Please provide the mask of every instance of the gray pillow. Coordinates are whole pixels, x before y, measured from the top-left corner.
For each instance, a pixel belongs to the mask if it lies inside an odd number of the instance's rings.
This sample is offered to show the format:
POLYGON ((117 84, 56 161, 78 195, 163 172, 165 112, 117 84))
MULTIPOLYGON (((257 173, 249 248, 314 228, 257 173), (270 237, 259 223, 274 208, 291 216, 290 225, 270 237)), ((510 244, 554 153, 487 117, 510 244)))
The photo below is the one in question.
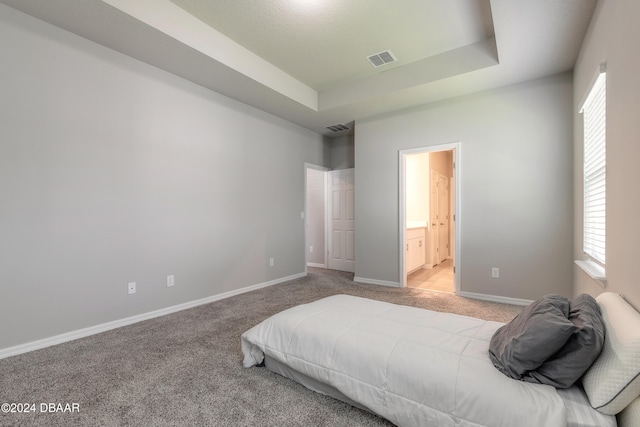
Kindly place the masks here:
POLYGON ((571 300, 569 318, 576 327, 576 331, 561 349, 534 371, 524 377, 524 381, 551 385, 557 388, 567 388, 573 385, 588 369, 600 354, 604 343, 605 335, 605 328, 599 305, 593 297, 587 294, 582 294, 571 300))
POLYGON ((496 331, 492 337, 489 348, 489 355, 495 367, 509 377, 520 380, 527 374, 540 366, 550 357, 563 347, 570 337, 576 330, 574 323, 569 319, 570 303, 565 296, 551 294, 538 299, 528 306, 517 316, 513 320, 496 331))

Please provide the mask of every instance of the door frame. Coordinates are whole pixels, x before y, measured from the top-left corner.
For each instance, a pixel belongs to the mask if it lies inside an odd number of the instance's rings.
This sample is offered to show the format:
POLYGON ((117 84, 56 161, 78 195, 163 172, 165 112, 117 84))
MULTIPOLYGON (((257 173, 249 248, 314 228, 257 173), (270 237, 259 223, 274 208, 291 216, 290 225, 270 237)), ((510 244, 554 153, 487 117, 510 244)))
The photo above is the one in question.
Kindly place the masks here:
POLYGON ((406 157, 415 154, 436 152, 453 150, 453 159, 454 163, 453 176, 456 187, 452 190, 455 192, 455 210, 452 214, 456 216, 453 226, 455 235, 454 238, 454 275, 455 293, 460 294, 460 279, 462 268, 462 259, 460 255, 460 243, 462 218, 460 214, 461 208, 461 181, 460 177, 461 173, 461 142, 453 142, 444 144, 434 145, 408 149, 399 150, 398 163, 399 161, 399 222, 399 270, 400 274, 399 281, 400 287, 406 287, 405 251, 406 239, 406 184, 405 180, 406 170, 406 157))
POLYGON ((323 182, 324 188, 323 194, 324 202, 324 250, 323 258, 324 260, 324 268, 328 268, 327 250, 328 234, 328 226, 327 222, 328 216, 328 193, 327 184, 329 168, 311 163, 305 162, 304 165, 304 209, 303 213, 304 219, 303 223, 304 231, 304 270, 305 274, 308 274, 308 250, 309 246, 308 237, 308 208, 307 204, 308 194, 308 185, 307 181, 308 169, 313 169, 323 172, 324 176, 323 182))

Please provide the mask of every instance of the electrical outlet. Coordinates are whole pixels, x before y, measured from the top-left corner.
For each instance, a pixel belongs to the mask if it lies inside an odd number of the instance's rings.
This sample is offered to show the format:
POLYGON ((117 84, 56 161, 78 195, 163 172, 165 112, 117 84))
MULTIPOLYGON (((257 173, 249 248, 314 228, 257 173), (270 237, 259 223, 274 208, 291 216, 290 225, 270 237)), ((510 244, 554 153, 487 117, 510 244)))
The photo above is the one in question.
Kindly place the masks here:
POLYGON ((315 252, 314 251, 314 250, 313 246, 310 246, 309 251, 311 253, 315 252))
POLYGON ((270 258, 269 261, 269 266, 272 267, 274 266, 274 258, 270 258))
POLYGON ((167 278, 167 287, 171 287, 175 285, 175 279, 174 275, 168 275, 167 278))
POLYGON ((135 282, 131 282, 129 283, 128 284, 128 294, 135 294, 136 292, 136 284, 135 282))
POLYGON ((492 278, 499 278, 499 268, 495 268, 495 267, 491 269, 492 278))

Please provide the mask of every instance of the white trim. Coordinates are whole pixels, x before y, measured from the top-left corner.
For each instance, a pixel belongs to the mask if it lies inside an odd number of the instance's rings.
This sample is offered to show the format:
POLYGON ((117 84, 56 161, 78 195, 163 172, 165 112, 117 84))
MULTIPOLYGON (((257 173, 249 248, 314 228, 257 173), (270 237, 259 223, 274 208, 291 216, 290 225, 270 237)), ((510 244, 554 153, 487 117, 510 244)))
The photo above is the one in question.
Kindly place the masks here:
POLYGON ((311 262, 307 263, 307 267, 325 268, 326 268, 326 266, 325 264, 315 263, 309 263, 311 262))
POLYGON ((327 207, 327 172, 331 169, 318 165, 312 163, 304 162, 304 219, 303 224, 304 230, 304 246, 305 268, 305 273, 307 273, 307 266, 327 268, 327 224, 327 218, 328 214, 327 207), (307 262, 308 250, 307 232, 308 226, 308 205, 307 207, 308 186, 307 181, 308 169, 312 169, 320 171, 324 173, 324 208, 325 206, 324 219, 325 224, 324 231, 324 264, 322 265, 310 263, 307 262))
POLYGON ((592 90, 599 84, 603 84, 603 80, 606 80, 606 72, 607 66, 606 62, 602 62, 599 66, 597 73, 593 77, 588 87, 589 87, 584 96, 584 97, 580 103, 579 113, 582 114, 585 106, 589 102, 592 97, 592 93, 596 91, 592 90))
POLYGON ((575 260, 575 264, 577 265, 593 279, 598 282, 600 286, 604 289, 607 287, 607 283, 606 272, 605 268, 599 264, 591 260, 575 260))
POLYGON ((485 301, 494 302, 513 305, 526 306, 532 304, 533 300, 522 299, 506 297, 493 295, 476 293, 470 292, 459 292, 458 295, 464 297, 485 301))
POLYGON ((355 282, 367 284, 378 285, 390 287, 402 287, 402 286, 399 282, 385 281, 376 279, 372 279, 361 277, 356 276, 353 280, 355 282))
POLYGON ((399 287, 406 287, 405 255, 406 235, 406 215, 405 211, 406 199, 405 179, 406 167, 406 156, 413 154, 447 151, 453 150, 454 154, 453 160, 455 164, 453 175, 455 179, 455 220, 454 224, 455 230, 455 256, 454 254, 455 265, 454 282, 456 294, 460 292, 461 252, 460 250, 461 246, 460 240, 461 236, 461 177, 461 142, 453 142, 444 144, 420 147, 416 148, 399 150, 398 154, 399 186, 399 231, 398 229, 399 237, 399 287))
POLYGON ((398 231, 399 241, 398 253, 399 265, 399 287, 406 287, 406 277, 408 273, 406 270, 406 259, 405 255, 406 241, 406 166, 406 157, 411 154, 418 154, 422 152, 415 149, 410 149, 408 150, 399 150, 398 155, 398 165, 399 175, 398 180, 399 190, 399 204, 398 208, 399 218, 399 227, 398 231))
POLYGON ((197 300, 184 303, 169 307, 89 327, 22 344, 2 349, 0 349, 0 359, 17 355, 86 337, 118 328, 173 313, 221 300, 237 295, 284 282, 306 276, 306 272, 293 275, 273 280, 197 300))

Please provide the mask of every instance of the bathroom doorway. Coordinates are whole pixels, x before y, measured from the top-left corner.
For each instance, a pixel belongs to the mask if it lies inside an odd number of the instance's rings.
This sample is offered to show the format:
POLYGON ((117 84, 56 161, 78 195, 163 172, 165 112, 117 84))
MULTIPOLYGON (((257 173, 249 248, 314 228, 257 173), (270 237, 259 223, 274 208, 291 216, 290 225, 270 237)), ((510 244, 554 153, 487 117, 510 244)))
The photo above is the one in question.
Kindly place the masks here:
POLYGON ((459 144, 455 143, 400 151, 400 236, 401 246, 400 257, 401 285, 407 287, 411 287, 443 292, 459 292, 459 278, 460 262, 458 250, 459 228, 458 202, 460 193, 457 182, 460 149, 459 144))

